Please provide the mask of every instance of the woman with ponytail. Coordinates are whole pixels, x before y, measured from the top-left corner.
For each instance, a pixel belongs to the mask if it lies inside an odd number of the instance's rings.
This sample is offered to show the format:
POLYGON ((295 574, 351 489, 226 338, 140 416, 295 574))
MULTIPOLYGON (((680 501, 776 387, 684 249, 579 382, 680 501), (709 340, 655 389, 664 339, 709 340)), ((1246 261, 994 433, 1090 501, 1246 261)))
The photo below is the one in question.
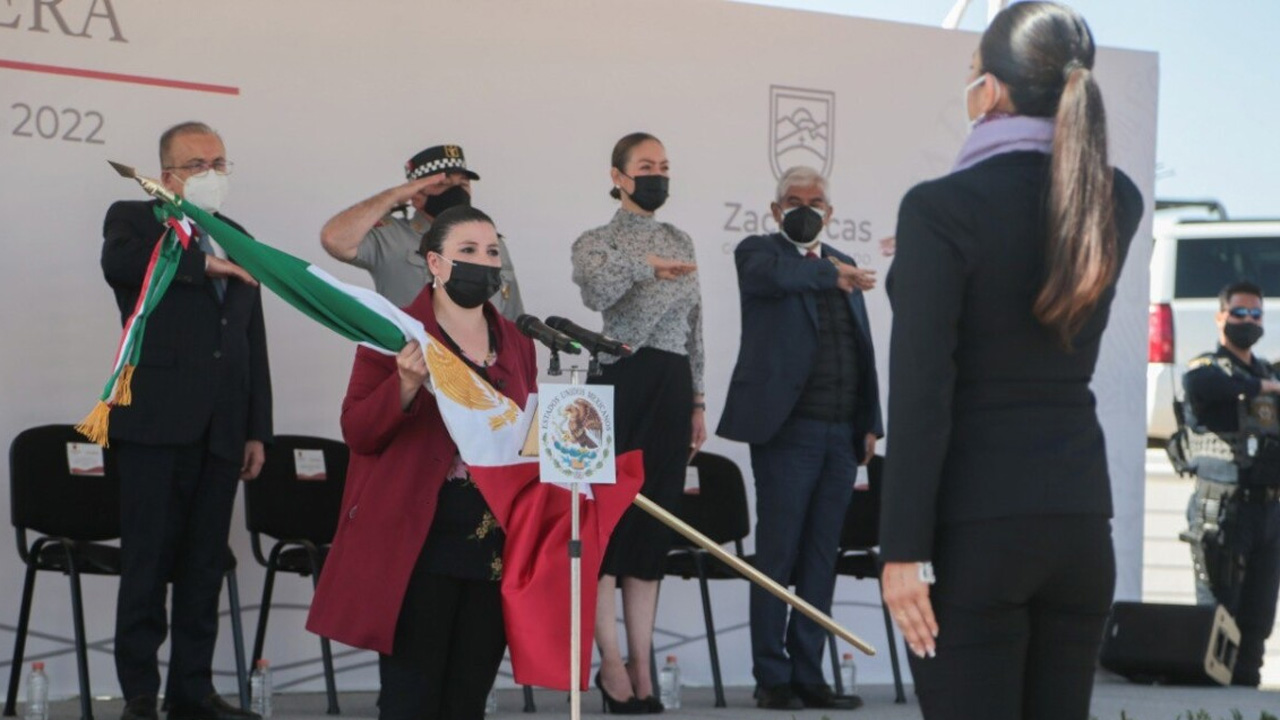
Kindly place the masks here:
POLYGON ((996 15, 974 55, 964 96, 972 130, 950 175, 913 187, 900 204, 895 259, 886 283, 894 313, 891 341, 888 450, 884 480, 881 530, 884 599, 912 651, 911 665, 926 719, 1086 719, 1088 715, 1094 670, 1116 578, 1110 527, 1111 497, 1104 440, 1090 386, 1119 273, 1142 215, 1144 202, 1130 178, 1108 164, 1104 105, 1094 74, 1095 47, 1089 27, 1075 11, 1052 2, 1020 2, 996 15))

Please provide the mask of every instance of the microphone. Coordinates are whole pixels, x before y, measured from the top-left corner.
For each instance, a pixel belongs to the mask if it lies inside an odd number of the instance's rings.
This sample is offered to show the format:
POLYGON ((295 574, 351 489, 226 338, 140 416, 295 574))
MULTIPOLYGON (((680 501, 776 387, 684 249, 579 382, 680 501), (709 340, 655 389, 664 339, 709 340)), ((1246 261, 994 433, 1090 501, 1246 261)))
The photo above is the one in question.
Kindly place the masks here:
POLYGON ((622 357, 632 356, 633 351, 631 347, 622 342, 599 333, 584 328, 563 317, 551 316, 546 319, 546 325, 560 332, 577 341, 593 355, 601 352, 622 357))
POLYGON ((555 352, 565 352, 569 354, 580 354, 582 349, 581 345, 568 335, 551 328, 536 317, 528 314, 519 315, 515 323, 517 328, 521 333, 530 338, 542 343, 555 352))

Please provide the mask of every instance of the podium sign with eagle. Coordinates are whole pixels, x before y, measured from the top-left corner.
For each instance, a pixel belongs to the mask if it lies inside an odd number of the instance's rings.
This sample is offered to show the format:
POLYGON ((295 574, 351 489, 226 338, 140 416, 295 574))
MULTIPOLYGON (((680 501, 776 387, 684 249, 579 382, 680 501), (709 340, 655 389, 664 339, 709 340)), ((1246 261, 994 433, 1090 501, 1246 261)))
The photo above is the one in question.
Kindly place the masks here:
POLYGON ((538 413, 538 428, 541 481, 560 484, 571 483, 612 484, 616 482, 613 387, 605 385, 557 385, 539 384, 540 407, 538 413))

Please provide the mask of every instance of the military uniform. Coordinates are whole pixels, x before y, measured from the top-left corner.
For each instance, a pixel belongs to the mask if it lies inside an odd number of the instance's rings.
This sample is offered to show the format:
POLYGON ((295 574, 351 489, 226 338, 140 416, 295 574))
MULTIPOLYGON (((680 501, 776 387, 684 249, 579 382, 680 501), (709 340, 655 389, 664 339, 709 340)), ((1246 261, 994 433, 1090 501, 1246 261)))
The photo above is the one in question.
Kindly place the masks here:
MULTIPOLYGON (((368 270, 374 281, 376 291, 401 307, 409 305, 422 289, 433 281, 426 259, 420 253, 421 237, 431 225, 423 215, 417 213, 411 221, 388 213, 363 238, 350 264, 368 270)), ((502 287, 490 300, 503 316, 513 321, 524 312, 513 264, 504 240, 500 235, 499 246, 502 263, 501 273, 503 281, 502 287)))
POLYGON ((1241 631, 1241 641, 1232 684, 1258 686, 1264 646, 1274 624, 1280 584, 1280 433, 1277 423, 1275 396, 1261 393, 1261 381, 1277 379, 1273 368, 1255 356, 1251 364, 1242 361, 1221 345, 1215 352, 1202 354, 1192 360, 1184 377, 1188 459, 1197 476, 1197 488, 1189 511, 1193 537, 1200 540, 1204 571, 1215 599, 1232 613, 1241 631))

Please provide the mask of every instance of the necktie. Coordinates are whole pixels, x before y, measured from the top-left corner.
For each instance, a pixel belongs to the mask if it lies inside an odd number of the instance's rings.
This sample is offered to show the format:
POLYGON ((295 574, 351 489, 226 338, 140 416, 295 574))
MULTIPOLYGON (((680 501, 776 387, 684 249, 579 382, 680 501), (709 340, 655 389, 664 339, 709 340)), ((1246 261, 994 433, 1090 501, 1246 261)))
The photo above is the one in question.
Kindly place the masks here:
POLYGON ((819 259, 820 256, 813 251, 814 250, 810 250, 805 253, 805 258, 810 259, 819 259))
MULTIPOLYGON (((225 258, 225 253, 217 252, 222 249, 203 231, 197 230, 195 234, 199 248, 208 255, 210 255, 221 258, 225 258)), ((219 302, 223 301, 226 290, 226 278, 216 277, 218 278, 210 278, 215 290, 219 302)))

